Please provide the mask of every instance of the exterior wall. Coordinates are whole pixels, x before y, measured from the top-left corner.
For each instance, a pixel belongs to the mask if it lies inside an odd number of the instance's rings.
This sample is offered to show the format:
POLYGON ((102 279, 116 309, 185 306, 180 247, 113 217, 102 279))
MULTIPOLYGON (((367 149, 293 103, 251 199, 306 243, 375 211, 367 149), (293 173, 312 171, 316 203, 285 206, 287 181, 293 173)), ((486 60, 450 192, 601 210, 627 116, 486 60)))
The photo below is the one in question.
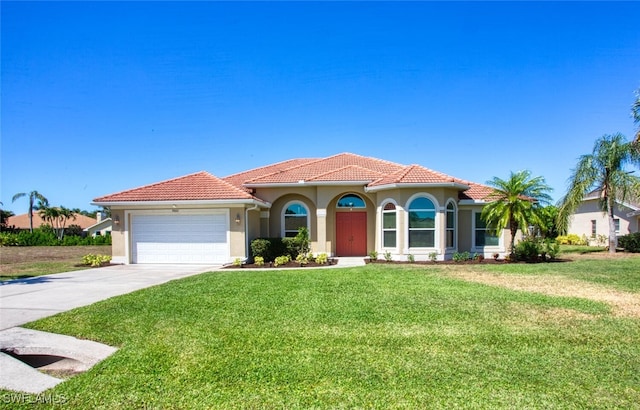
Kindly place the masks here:
POLYGON ((129 263, 126 257, 126 245, 125 236, 128 235, 129 230, 124 226, 125 224, 124 210, 111 208, 113 222, 111 235, 112 235, 112 263, 122 264, 129 263), (117 224, 116 221, 120 221, 117 224))
POLYGON ((230 256, 231 260, 235 260, 236 258, 243 259, 247 257, 245 250, 246 245, 245 236, 246 223, 247 223, 245 216, 244 207, 234 207, 229 209, 229 226, 230 256), (238 216, 240 220, 240 224, 235 221, 238 216))
MULTIPOLYGON (((596 220, 596 235, 604 235, 609 236, 609 222, 607 214, 599 209, 598 199, 584 201, 569 220, 568 233, 592 238, 592 221, 596 220)), ((627 217, 627 214, 633 211, 633 209, 619 205, 614 208, 614 217, 620 220, 619 236, 639 231, 638 221, 638 217, 627 217)))

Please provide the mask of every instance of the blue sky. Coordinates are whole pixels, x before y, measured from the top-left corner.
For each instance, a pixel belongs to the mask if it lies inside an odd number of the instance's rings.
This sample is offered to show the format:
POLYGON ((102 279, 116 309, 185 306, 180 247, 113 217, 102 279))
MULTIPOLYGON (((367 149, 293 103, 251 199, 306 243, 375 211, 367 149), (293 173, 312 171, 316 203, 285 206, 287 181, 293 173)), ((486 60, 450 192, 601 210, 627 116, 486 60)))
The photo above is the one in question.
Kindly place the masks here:
POLYGON ((523 169, 546 178, 556 200, 564 193, 567 178, 579 155, 589 153, 596 138, 619 131, 631 139, 635 128, 629 113, 636 89, 640 88, 640 3, 546 3, 329 2, 191 3, 155 2, 1 2, 1 198, 5 209, 24 214, 27 200, 10 201, 14 193, 38 190, 55 205, 91 210, 94 197, 203 170, 221 177, 244 170, 296 157, 323 157, 347 151, 406 164, 417 164, 479 183, 523 169))

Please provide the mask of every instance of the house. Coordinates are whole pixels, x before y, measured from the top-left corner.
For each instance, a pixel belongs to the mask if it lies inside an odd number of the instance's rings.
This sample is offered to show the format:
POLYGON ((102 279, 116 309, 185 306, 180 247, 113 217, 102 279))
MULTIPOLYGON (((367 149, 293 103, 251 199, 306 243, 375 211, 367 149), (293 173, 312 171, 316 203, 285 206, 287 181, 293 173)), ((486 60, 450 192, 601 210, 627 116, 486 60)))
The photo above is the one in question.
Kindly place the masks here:
POLYGON ((479 217, 490 187, 456 178, 418 165, 403 165, 379 159, 346 153, 323 158, 292 159, 220 178, 206 172, 200 172, 120 192, 94 199, 94 205, 110 207, 112 217, 112 254, 114 263, 227 263, 237 258, 250 258, 250 241, 260 237, 294 237, 301 226, 309 228, 312 252, 338 256, 365 256, 375 249, 381 256, 387 252, 393 259, 406 261, 410 254, 416 260, 427 260, 434 255, 438 260, 451 259, 455 252, 479 253, 489 257, 495 253, 504 255, 509 241, 508 230, 494 236, 479 217))
MULTIPOLYGON (((30 225, 29 216, 26 212, 25 214, 15 215, 6 219, 6 226, 9 228, 19 230, 30 230, 30 225)), ((84 229, 96 223, 96 219, 80 214, 76 214, 75 219, 73 218, 68 219, 65 227, 67 228, 71 225, 77 225, 84 229)), ((32 216, 33 224, 34 230, 42 225, 50 225, 50 223, 44 220, 37 211, 34 211, 32 216)))
POLYGON ((87 233, 87 235, 94 237, 99 236, 111 235, 112 227, 112 218, 105 218, 102 212, 97 212, 96 217, 96 223, 82 230, 87 233))
MULTIPOLYGON (((583 200, 581 204, 571 217, 569 221, 568 232, 574 234, 588 238, 590 243, 595 244, 602 244, 603 241, 598 239, 600 235, 605 235, 608 239, 609 233, 609 219, 606 213, 601 210, 600 206, 601 194, 601 190, 594 190, 587 195, 583 200)), ((640 231, 640 203, 629 201, 616 203, 614 210, 614 219, 616 226, 616 234, 620 236, 640 231)))

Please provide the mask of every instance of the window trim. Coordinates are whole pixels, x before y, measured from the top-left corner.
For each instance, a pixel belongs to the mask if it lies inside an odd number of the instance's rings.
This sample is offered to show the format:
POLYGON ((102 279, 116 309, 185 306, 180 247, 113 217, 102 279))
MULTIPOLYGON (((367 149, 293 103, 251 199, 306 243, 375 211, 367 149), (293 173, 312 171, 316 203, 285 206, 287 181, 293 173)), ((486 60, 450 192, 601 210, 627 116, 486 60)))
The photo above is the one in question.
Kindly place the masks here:
POLYGON ((383 249, 397 249, 399 241, 398 240, 398 225, 399 219, 398 215, 399 207, 395 201, 391 199, 386 199, 382 202, 381 209, 381 221, 380 225, 381 229, 381 245, 383 249), (392 229, 384 227, 384 217, 385 213, 394 213, 395 217, 395 227, 392 229), (391 231, 395 232, 395 246, 391 247, 385 246, 385 232, 391 232, 391 231), (385 207, 390 204, 394 206, 394 210, 385 210, 385 207))
POLYGON ((440 230, 440 220, 439 211, 440 207, 436 198, 431 194, 424 192, 420 192, 413 195, 407 200, 405 210, 405 245, 407 250, 428 250, 439 249, 440 243, 440 236, 438 233, 440 230), (413 202, 420 198, 425 198, 432 202, 434 215, 434 228, 410 228, 410 213, 413 211, 409 208, 413 202), (434 238, 434 242, 432 246, 422 247, 410 247, 410 234, 411 230, 433 231, 434 238))
POLYGON ((444 209, 445 219, 445 249, 457 249, 458 245, 457 224, 458 226, 458 210, 455 202, 453 199, 449 199, 446 204, 444 209), (453 231, 453 242, 451 247, 447 246, 447 235, 448 231, 453 231), (448 215, 450 212, 453 213, 453 227, 448 227, 448 215), (451 205, 453 209, 449 211, 449 205, 451 205))
MULTIPOLYGON (((309 208, 303 201, 299 200, 293 200, 286 203, 283 207, 281 213, 281 237, 286 237, 286 216, 287 218, 286 210, 293 205, 299 205, 305 210, 306 214, 306 226, 310 234, 310 212, 309 208)), ((291 217, 293 216, 288 216, 291 217)))

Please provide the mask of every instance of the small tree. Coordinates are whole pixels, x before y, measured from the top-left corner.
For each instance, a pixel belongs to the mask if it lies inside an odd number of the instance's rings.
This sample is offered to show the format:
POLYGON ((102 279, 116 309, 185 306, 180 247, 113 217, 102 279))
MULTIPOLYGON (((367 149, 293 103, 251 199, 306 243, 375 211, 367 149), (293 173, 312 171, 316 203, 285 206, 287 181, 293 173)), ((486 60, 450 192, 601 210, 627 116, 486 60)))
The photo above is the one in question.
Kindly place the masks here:
POLYGON ((485 200, 492 201, 483 208, 481 216, 485 222, 499 232, 508 227, 511 235, 509 252, 514 256, 515 235, 519 229, 525 229, 530 225, 541 225, 540 205, 550 203, 551 197, 546 193, 552 190, 542 177, 531 178, 530 171, 525 170, 515 173, 511 172, 509 179, 505 180, 496 177, 486 183, 493 187, 493 191, 485 200))

